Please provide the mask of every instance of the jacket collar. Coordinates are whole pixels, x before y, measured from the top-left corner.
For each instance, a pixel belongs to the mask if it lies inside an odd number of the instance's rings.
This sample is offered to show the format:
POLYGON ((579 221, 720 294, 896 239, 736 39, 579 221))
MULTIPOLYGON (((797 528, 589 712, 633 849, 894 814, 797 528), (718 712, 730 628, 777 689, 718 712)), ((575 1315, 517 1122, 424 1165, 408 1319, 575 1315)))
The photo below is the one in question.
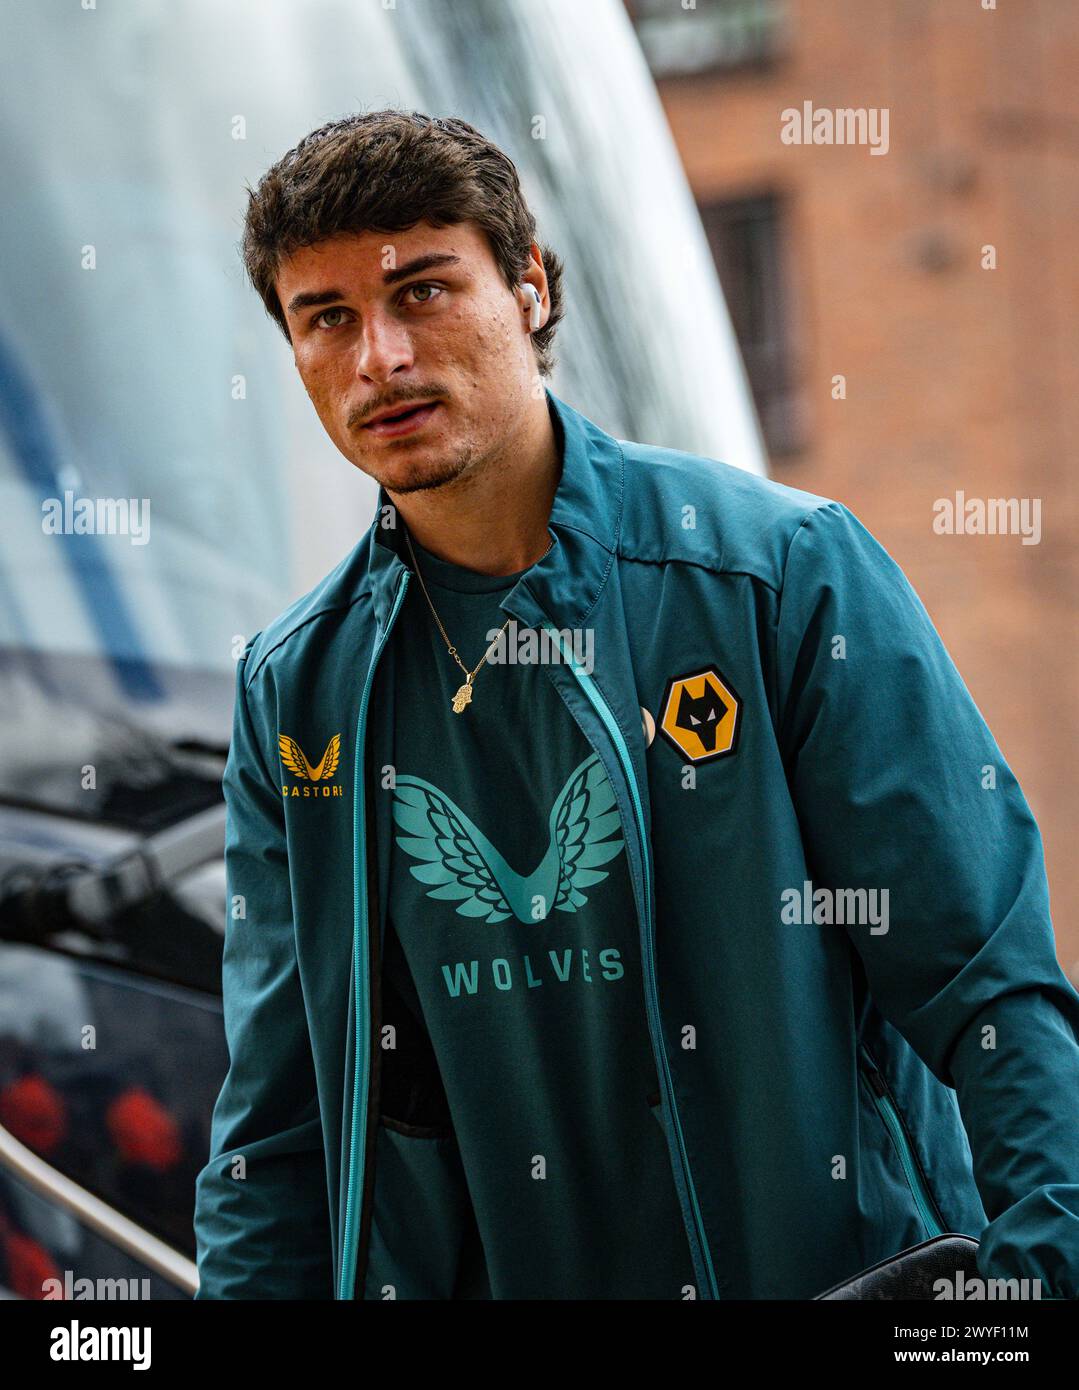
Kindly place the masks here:
MULTIPOLYGON (((562 469, 546 528, 553 541, 549 553, 531 567, 500 605, 527 626, 537 626, 548 618, 558 627, 582 627, 597 603, 611 569, 618 546, 624 487, 624 456, 617 440, 547 390, 547 401, 561 453, 562 469)), ((386 627, 403 570, 409 566, 404 558, 404 527, 395 524, 396 508, 380 484, 375 517, 368 535, 368 578, 379 629, 386 627)))

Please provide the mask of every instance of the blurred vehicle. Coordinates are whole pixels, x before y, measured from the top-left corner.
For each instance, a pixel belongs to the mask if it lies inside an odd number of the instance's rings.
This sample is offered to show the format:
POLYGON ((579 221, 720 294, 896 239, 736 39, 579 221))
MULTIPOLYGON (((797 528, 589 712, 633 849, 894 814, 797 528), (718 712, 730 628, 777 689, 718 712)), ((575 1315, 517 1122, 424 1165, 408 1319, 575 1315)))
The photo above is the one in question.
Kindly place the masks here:
MULTIPOLYGON (((166 741, 137 723, 137 706, 97 703, 103 676, 90 659, 52 657, 39 663, 37 687, 27 685, 24 663, 0 657, 0 691, 20 744, 0 769, 0 1284, 17 1296, 36 1299, 79 1280, 149 1280, 140 1297, 184 1297, 193 1289, 192 1193, 209 1145, 209 1117, 228 1064, 220 1006, 220 954, 225 911, 221 777, 227 745, 231 681, 155 668, 177 729, 199 727, 206 741, 166 741), (80 764, 95 771, 92 788, 69 773, 80 764)), ((101 1298, 106 1285, 81 1285, 101 1298)))
POLYGON ((228 1065, 219 1001, 225 913, 221 776, 228 747, 235 662, 250 635, 333 567, 369 526, 376 489, 337 455, 309 406, 286 346, 243 281, 237 251, 245 184, 318 123, 346 111, 389 105, 466 117, 515 158, 542 235, 566 260, 567 320, 559 331, 554 389, 614 434, 691 449, 763 472, 761 437, 704 234, 621 0, 416 0, 397 9, 332 1, 244 0, 81 9, 59 0, 30 5, 4 5, 0 160, 7 204, 0 228, 0 689, 5 715, 0 771, 0 1292, 17 1297, 109 1297, 115 1281, 133 1280, 134 1296, 187 1297, 195 1287, 192 1217, 195 1177, 208 1155, 211 1110, 228 1065))

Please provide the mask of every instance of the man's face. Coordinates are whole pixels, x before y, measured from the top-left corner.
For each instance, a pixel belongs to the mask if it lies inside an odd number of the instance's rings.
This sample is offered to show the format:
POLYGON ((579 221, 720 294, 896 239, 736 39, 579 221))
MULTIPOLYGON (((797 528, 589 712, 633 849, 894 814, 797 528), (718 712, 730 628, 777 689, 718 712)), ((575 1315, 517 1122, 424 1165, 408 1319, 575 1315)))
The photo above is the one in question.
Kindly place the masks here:
POLYGON ((391 492, 402 493, 443 485, 482 465, 521 419, 537 373, 522 300, 505 286, 482 230, 471 221, 441 229, 422 221, 405 232, 344 234, 296 251, 280 267, 275 285, 291 335, 296 365, 325 430, 345 457, 391 492), (374 422, 376 414, 416 411, 398 421, 374 422))

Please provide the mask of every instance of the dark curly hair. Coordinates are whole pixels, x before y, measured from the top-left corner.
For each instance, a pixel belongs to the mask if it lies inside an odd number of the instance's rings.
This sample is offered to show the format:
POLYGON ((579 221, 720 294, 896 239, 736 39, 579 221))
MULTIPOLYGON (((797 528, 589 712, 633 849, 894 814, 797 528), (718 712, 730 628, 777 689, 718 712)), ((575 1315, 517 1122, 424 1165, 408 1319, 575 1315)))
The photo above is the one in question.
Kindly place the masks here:
MULTIPOLYGON (((496 263, 509 289, 517 287, 528 264, 530 244, 536 239, 536 222, 523 197, 516 167, 506 154, 465 121, 391 109, 347 116, 310 132, 263 175, 254 191, 247 184, 248 202, 241 248, 246 272, 269 313, 292 342, 274 283, 282 260, 296 250, 340 233, 404 231, 423 219, 439 227, 472 220, 486 233, 496 263)), ((539 372, 549 376, 553 367, 552 339, 562 316, 562 262, 549 247, 541 246, 550 302, 548 321, 531 335, 539 372)))

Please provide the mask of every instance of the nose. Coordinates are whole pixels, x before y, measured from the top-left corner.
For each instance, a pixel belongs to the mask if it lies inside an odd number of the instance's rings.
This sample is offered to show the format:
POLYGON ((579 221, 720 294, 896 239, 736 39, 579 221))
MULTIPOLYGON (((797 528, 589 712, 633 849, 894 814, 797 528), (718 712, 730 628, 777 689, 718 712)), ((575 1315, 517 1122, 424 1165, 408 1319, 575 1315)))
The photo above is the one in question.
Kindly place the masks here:
POLYGON ((378 384, 386 381, 396 372, 413 366, 414 353, 408 326, 391 314, 375 310, 365 316, 362 330, 357 340, 356 353, 356 373, 368 382, 378 384))

